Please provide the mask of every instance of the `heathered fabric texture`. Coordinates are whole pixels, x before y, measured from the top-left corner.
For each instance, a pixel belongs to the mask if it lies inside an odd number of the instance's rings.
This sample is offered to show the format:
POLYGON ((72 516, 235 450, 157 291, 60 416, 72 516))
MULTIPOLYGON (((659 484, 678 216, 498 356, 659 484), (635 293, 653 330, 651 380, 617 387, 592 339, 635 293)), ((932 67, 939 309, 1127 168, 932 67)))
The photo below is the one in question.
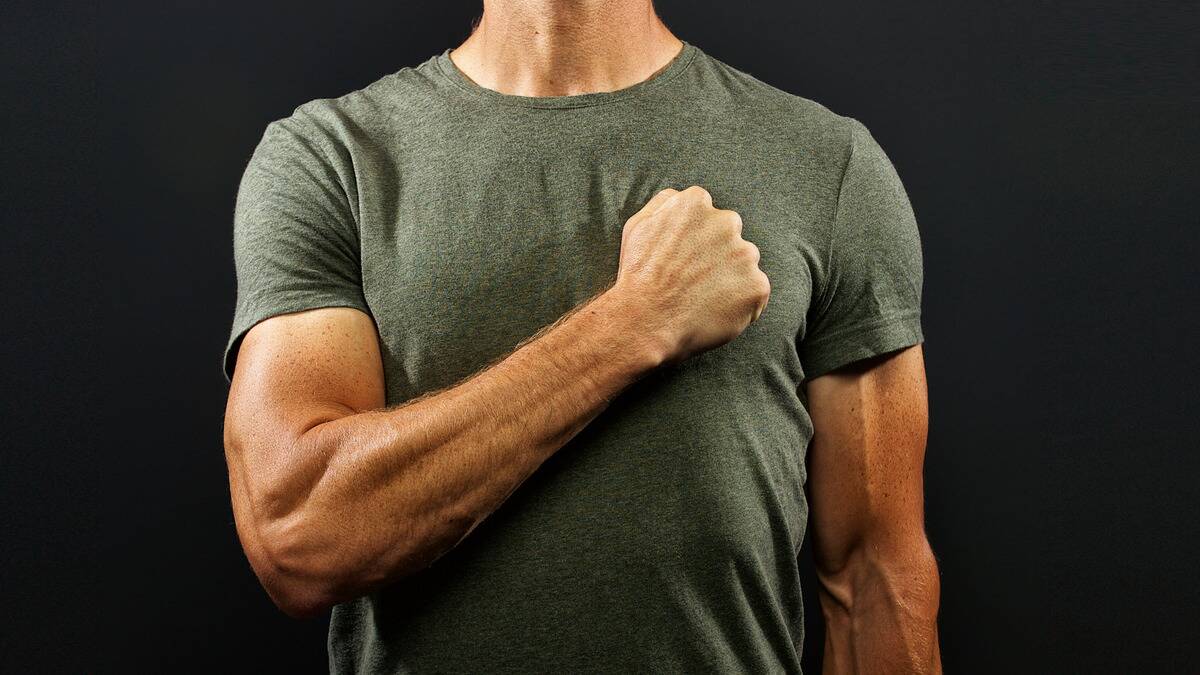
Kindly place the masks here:
POLYGON ((864 125, 804 98, 774 88, 688 44, 659 74, 624 90, 565 97, 519 97, 481 88, 456 69, 447 51, 342 96, 309 101, 267 127, 245 170, 236 201, 234 236, 239 297, 223 365, 230 376, 240 339, 251 326, 273 315, 322 306, 354 306, 375 318, 382 349, 389 406, 451 384, 476 371, 605 286, 616 274, 623 223, 660 189, 698 184, 710 190, 716 205, 742 214, 745 238, 757 244, 773 291, 762 317, 733 342, 641 379, 546 463, 460 545, 417 575, 333 609, 328 641, 329 668, 336 673, 479 672, 798 672, 804 621, 796 558, 807 523, 805 453, 813 431, 800 383, 844 364, 921 342, 922 255, 913 210, 892 164, 864 125))

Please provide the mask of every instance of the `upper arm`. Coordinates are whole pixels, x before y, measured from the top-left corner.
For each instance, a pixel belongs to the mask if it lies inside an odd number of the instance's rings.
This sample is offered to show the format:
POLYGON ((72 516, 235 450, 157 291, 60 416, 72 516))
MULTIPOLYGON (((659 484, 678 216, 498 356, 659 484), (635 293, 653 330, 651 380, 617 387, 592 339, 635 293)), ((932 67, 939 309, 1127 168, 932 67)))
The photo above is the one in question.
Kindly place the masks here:
POLYGON ((225 419, 224 439, 236 520, 253 562, 256 529, 273 514, 284 512, 321 473, 326 462, 320 450, 299 442, 306 431, 322 422, 384 405, 384 378, 377 331, 363 294, 352 167, 330 128, 334 122, 319 108, 301 106, 289 117, 270 123, 250 158, 239 185, 233 219, 233 249, 237 280, 237 301, 222 363, 230 388, 225 419))
POLYGON ((815 432, 809 450, 809 488, 818 566, 823 570, 841 570, 851 553, 868 538, 876 545, 889 542, 905 545, 923 541, 921 476, 927 428, 927 413, 921 316, 923 276, 922 247, 914 211, 892 162, 865 126, 849 117, 846 162, 832 213, 826 259, 813 270, 814 292, 799 350, 806 378, 807 404, 815 432))
POLYGON ((244 170, 234 204, 232 240, 237 283, 237 297, 222 364, 225 376, 231 383, 241 341, 252 327, 273 316, 323 307, 349 307, 371 314, 362 287, 360 234, 355 213, 354 167, 330 127, 331 121, 319 116, 321 108, 300 107, 291 116, 268 123, 244 170))
POLYGON ((922 347, 918 345, 859 362, 817 378, 807 384, 807 396, 815 433, 810 445, 808 490, 813 526, 814 553, 818 570, 832 574, 845 568, 855 551, 869 545, 879 554, 905 555, 924 552, 923 468, 928 426, 927 391, 922 347))
POLYGON ((241 342, 230 388, 226 418, 226 437, 235 443, 239 452, 265 453, 294 439, 323 421, 385 406, 385 393, 381 355, 374 322, 370 316, 356 309, 341 307, 325 307, 273 316, 253 326, 241 342))
POLYGON ((235 439, 298 435, 312 426, 312 417, 323 409, 352 411, 383 405, 382 369, 376 330, 363 291, 353 165, 333 128, 338 118, 326 108, 312 104, 298 107, 291 116, 269 123, 246 166, 238 188, 233 218, 233 250, 237 281, 237 299, 222 365, 231 385, 229 410, 235 439), (238 424, 242 416, 254 424, 238 424))

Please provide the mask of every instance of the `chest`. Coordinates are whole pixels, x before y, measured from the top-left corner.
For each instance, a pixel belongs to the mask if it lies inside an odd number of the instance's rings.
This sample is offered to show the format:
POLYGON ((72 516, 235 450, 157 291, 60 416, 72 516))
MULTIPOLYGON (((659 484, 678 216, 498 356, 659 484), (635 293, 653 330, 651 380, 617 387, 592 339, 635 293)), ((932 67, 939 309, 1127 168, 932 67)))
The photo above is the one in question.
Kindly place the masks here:
POLYGON ((629 142, 621 153, 605 138, 573 138, 568 149, 531 142, 510 145, 481 142, 476 151, 437 151, 409 159, 396 172, 396 185, 370 186, 362 195, 362 261, 364 293, 378 324, 390 399, 399 400, 451 384, 480 369, 609 284, 617 273, 623 224, 661 189, 700 184, 710 191, 717 206, 738 211, 744 220, 743 237, 757 245, 762 253, 760 266, 772 281, 772 296, 762 316, 746 333, 706 358, 768 368, 793 358, 812 294, 812 278, 805 254, 815 224, 806 222, 795 192, 738 167, 737 155, 706 156, 702 146, 677 142, 669 151, 629 142))

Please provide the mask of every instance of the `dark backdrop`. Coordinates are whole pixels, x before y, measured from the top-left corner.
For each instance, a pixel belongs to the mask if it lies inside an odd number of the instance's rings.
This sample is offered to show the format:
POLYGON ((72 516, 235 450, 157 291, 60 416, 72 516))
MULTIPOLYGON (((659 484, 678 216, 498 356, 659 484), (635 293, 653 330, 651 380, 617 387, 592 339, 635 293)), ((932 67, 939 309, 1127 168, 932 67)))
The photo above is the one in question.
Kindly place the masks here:
MULTIPOLYGON (((1198 374, 1198 49, 1196 14, 1161 3, 1101 2, 692 2, 659 0, 660 13, 679 36, 761 79, 864 121, 889 153, 910 193, 922 230, 926 264, 925 325, 932 422, 927 465, 928 530, 942 570, 941 644, 948 672, 1171 672, 1200 669, 1197 532, 1198 374)), ((251 573, 233 528, 220 435, 226 386, 218 366, 234 303, 230 216, 239 176, 265 125, 312 98, 340 95, 460 42, 480 7, 475 3, 129 1, 104 8, 19 1, 5 11, 3 198, 3 435, 0 671, 320 672, 325 666, 325 622, 290 620, 273 607, 251 573)), ((810 573, 808 667, 817 672, 822 632, 810 573)))

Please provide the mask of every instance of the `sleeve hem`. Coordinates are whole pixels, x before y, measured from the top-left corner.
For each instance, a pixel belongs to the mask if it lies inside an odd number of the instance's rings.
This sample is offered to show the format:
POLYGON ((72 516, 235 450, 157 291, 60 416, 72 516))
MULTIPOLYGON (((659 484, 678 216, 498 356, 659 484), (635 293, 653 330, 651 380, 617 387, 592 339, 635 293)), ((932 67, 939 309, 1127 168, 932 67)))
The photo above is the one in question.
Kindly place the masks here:
POLYGON ((227 385, 231 383, 240 343, 250 329, 265 320, 279 315, 327 307, 347 307, 360 310, 370 316, 371 312, 363 300, 341 296, 308 296, 284 302, 280 302, 245 314, 233 327, 224 349, 221 365, 227 385))
POLYGON ((920 311, 916 311, 886 317, 853 326, 803 347, 802 362, 806 380, 818 377, 850 363, 924 342, 920 311))

